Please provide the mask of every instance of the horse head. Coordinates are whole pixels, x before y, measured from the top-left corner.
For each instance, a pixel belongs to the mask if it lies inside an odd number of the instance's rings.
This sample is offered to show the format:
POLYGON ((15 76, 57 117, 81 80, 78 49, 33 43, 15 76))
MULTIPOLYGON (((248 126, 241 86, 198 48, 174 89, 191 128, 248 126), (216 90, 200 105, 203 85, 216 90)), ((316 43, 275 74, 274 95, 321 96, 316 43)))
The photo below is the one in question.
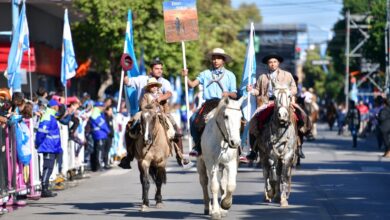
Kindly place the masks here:
POLYGON ((236 148, 240 145, 241 141, 240 133, 242 113, 241 110, 241 106, 244 100, 243 97, 236 101, 225 97, 220 102, 217 108, 216 115, 216 122, 221 133, 223 137, 230 147, 236 148))
POLYGON ((152 144, 153 142, 153 131, 157 115, 156 111, 154 107, 147 105, 143 111, 142 109, 141 118, 141 130, 143 134, 143 140, 145 145, 148 146, 152 144))
POLYGON ((290 108, 291 96, 291 92, 287 85, 282 85, 276 84, 274 88, 275 102, 275 106, 277 117, 277 118, 281 124, 288 124, 290 121, 290 108))

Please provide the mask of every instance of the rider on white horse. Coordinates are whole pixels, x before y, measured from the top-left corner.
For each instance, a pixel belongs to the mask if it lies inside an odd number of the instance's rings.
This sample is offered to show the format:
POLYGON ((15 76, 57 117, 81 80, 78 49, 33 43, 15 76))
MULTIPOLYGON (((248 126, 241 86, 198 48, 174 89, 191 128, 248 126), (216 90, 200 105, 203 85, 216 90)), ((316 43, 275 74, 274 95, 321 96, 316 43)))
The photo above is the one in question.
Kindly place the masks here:
MULTIPOLYGON (((252 95, 260 97, 261 105, 256 111, 254 115, 250 121, 250 125, 249 132, 252 137, 258 137, 260 131, 262 127, 265 123, 267 118, 271 115, 274 105, 273 101, 274 97, 274 91, 273 84, 286 85, 289 89, 291 93, 291 98, 292 104, 295 108, 300 110, 298 114, 298 120, 304 120, 300 118, 301 114, 301 108, 295 104, 295 96, 297 93, 297 87, 293 77, 291 73, 287 71, 283 70, 279 68, 279 64, 283 62, 283 58, 281 56, 273 54, 266 56, 261 61, 268 66, 269 72, 264 74, 260 74, 254 89, 252 85, 247 86, 247 91, 251 93, 252 95)), ((255 152, 251 151, 247 158, 250 160, 254 160, 257 156, 255 152)), ((253 145, 254 138, 250 138, 251 145, 253 145)))
MULTIPOLYGON (((190 132, 195 144, 190 154, 192 156, 199 156, 201 152, 200 144, 201 134, 204 128, 205 121, 204 120, 204 116, 218 105, 219 101, 222 97, 229 97, 233 99, 237 99, 236 79, 235 74, 224 67, 225 63, 230 61, 233 59, 220 48, 215 48, 207 55, 212 62, 212 68, 205 70, 199 74, 195 80, 188 80, 188 86, 191 88, 195 87, 199 85, 203 85, 203 97, 205 102, 191 118, 191 127, 190 132), (198 124, 202 124, 201 126, 197 126, 198 124)), ((189 70, 185 69, 182 71, 183 76, 187 76, 189 70)))

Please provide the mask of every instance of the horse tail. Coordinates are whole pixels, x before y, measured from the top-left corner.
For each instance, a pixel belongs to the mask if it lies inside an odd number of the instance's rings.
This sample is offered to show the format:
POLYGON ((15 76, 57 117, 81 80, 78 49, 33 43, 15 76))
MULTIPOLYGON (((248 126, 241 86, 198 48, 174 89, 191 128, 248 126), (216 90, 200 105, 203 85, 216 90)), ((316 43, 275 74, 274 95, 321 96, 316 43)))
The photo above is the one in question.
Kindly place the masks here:
POLYGON ((160 181, 165 184, 167 179, 166 171, 165 167, 163 167, 151 166, 149 169, 149 173, 154 182, 160 181))

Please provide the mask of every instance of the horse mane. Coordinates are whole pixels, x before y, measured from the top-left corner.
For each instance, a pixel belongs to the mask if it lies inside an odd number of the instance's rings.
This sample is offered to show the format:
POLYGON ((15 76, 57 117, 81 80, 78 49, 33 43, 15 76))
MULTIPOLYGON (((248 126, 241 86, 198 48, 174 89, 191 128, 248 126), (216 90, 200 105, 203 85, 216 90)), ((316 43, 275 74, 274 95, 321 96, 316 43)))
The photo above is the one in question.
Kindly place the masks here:
POLYGON ((206 120, 206 122, 215 116, 227 105, 226 100, 229 98, 224 98, 222 99, 221 99, 217 107, 208 113, 205 118, 206 120))

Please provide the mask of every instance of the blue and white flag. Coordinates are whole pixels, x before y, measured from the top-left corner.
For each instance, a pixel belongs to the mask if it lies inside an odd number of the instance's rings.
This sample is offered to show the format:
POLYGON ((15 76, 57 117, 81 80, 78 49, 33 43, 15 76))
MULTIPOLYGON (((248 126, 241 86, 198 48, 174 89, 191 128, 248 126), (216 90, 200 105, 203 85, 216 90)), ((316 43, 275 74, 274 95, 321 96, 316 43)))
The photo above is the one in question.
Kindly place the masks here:
POLYGON ((71 32, 68 17, 68 11, 69 10, 65 9, 64 20, 63 37, 62 52, 61 73, 61 81, 64 87, 66 86, 67 81, 76 75, 76 70, 78 66, 76 61, 75 54, 72 41, 71 32))
POLYGON ((243 114, 244 118, 248 121, 249 121, 256 109, 256 98, 252 96, 252 97, 248 96, 246 89, 247 85, 252 85, 255 83, 256 79, 256 62, 254 44, 254 26, 252 22, 250 31, 248 44, 246 52, 246 56, 244 66, 244 71, 242 75, 242 79, 240 87, 240 95, 247 98, 248 101, 244 101, 242 106, 243 114))
MULTIPOLYGON (((140 72, 138 67, 138 63, 135 55, 134 48, 133 36, 132 17, 132 13, 130 9, 128 12, 128 18, 126 30, 125 41, 125 48, 124 52, 129 54, 133 61, 133 68, 129 71, 127 71, 127 76, 130 77, 135 77, 140 75, 140 72)), ((131 116, 135 115, 139 110, 138 98, 137 91, 135 87, 125 87, 126 94, 127 100, 126 100, 130 105, 130 112, 131 116)))
POLYGON ((7 76, 8 82, 8 87, 14 91, 21 91, 21 84, 20 67, 22 60, 23 52, 28 50, 30 45, 29 44, 29 32, 27 20, 26 15, 26 7, 24 2, 20 13, 17 24, 14 31, 9 55, 8 58, 7 76))

